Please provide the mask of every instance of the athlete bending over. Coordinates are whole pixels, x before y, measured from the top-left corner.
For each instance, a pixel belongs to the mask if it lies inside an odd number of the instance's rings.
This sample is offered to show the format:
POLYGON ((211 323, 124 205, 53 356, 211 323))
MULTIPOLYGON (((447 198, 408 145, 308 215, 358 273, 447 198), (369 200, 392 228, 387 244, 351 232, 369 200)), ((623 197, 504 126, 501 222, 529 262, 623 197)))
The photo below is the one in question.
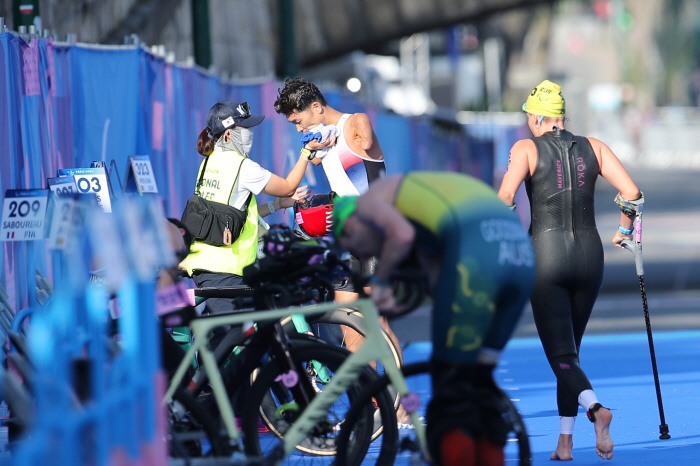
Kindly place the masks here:
POLYGON ((508 429, 503 420, 498 402, 500 395, 492 376, 492 372, 505 345, 515 328, 534 281, 534 257, 530 241, 515 214, 499 200, 494 190, 477 179, 461 174, 445 172, 415 172, 375 180, 364 195, 339 198, 334 208, 334 233, 341 246, 360 259, 377 255, 378 261, 372 281, 371 297, 381 311, 399 311, 388 281, 393 272, 409 261, 416 261, 427 274, 434 302, 432 325, 433 357, 431 367, 433 395, 427 414, 427 423, 430 453, 442 466, 503 465, 503 451, 508 429))

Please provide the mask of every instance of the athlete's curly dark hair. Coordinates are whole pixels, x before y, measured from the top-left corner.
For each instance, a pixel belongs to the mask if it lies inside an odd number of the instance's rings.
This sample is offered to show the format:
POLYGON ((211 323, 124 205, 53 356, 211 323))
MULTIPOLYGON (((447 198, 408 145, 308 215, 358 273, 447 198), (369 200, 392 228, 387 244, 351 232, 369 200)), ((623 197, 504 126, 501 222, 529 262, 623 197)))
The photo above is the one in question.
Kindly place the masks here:
POLYGON ((274 107, 277 113, 287 116, 294 112, 299 112, 308 109, 313 102, 318 102, 325 107, 328 104, 316 85, 305 80, 302 78, 298 77, 285 80, 285 85, 283 89, 278 89, 279 95, 275 102, 274 107))

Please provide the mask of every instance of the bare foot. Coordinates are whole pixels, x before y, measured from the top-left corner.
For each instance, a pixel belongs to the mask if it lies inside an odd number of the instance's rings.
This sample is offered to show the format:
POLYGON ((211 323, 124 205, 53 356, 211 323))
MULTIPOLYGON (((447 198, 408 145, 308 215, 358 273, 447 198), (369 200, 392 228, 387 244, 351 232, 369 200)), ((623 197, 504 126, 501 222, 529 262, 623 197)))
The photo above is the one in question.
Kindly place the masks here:
POLYGON ((596 453, 603 459, 611 460, 613 456, 613 443, 609 431, 609 427, 613 417, 611 411, 605 408, 600 408, 595 415, 596 420, 594 424, 594 427, 596 435, 596 453))
POLYGON ((573 446, 572 435, 570 434, 560 434, 557 447, 555 451, 550 455, 550 460, 560 460, 564 461, 573 460, 572 451, 573 446))
POLYGON ((411 419, 409 414, 407 413, 402 405, 399 405, 399 407, 396 414, 397 420, 398 423, 407 424, 411 423, 411 419))

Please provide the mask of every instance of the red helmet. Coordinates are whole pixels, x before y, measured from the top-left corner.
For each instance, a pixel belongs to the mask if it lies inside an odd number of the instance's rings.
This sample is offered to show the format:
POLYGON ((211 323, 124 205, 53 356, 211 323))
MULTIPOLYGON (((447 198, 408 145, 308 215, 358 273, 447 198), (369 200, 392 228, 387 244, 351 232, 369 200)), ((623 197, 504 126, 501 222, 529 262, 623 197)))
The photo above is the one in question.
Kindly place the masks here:
POLYGON ((332 229, 333 198, 336 194, 332 192, 328 194, 315 194, 309 202, 303 203, 295 202, 294 206, 295 222, 303 233, 311 237, 319 237, 331 234, 332 229))

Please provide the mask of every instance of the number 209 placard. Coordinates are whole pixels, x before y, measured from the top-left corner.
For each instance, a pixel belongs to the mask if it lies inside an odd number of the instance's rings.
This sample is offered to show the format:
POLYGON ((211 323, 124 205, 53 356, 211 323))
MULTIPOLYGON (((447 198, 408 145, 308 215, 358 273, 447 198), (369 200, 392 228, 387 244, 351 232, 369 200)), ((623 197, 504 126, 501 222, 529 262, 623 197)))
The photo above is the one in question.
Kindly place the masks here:
POLYGON ((22 241, 43 239, 45 227, 44 222, 47 204, 48 190, 7 190, 3 204, 2 217, 2 224, 0 230, 0 241, 22 241))

